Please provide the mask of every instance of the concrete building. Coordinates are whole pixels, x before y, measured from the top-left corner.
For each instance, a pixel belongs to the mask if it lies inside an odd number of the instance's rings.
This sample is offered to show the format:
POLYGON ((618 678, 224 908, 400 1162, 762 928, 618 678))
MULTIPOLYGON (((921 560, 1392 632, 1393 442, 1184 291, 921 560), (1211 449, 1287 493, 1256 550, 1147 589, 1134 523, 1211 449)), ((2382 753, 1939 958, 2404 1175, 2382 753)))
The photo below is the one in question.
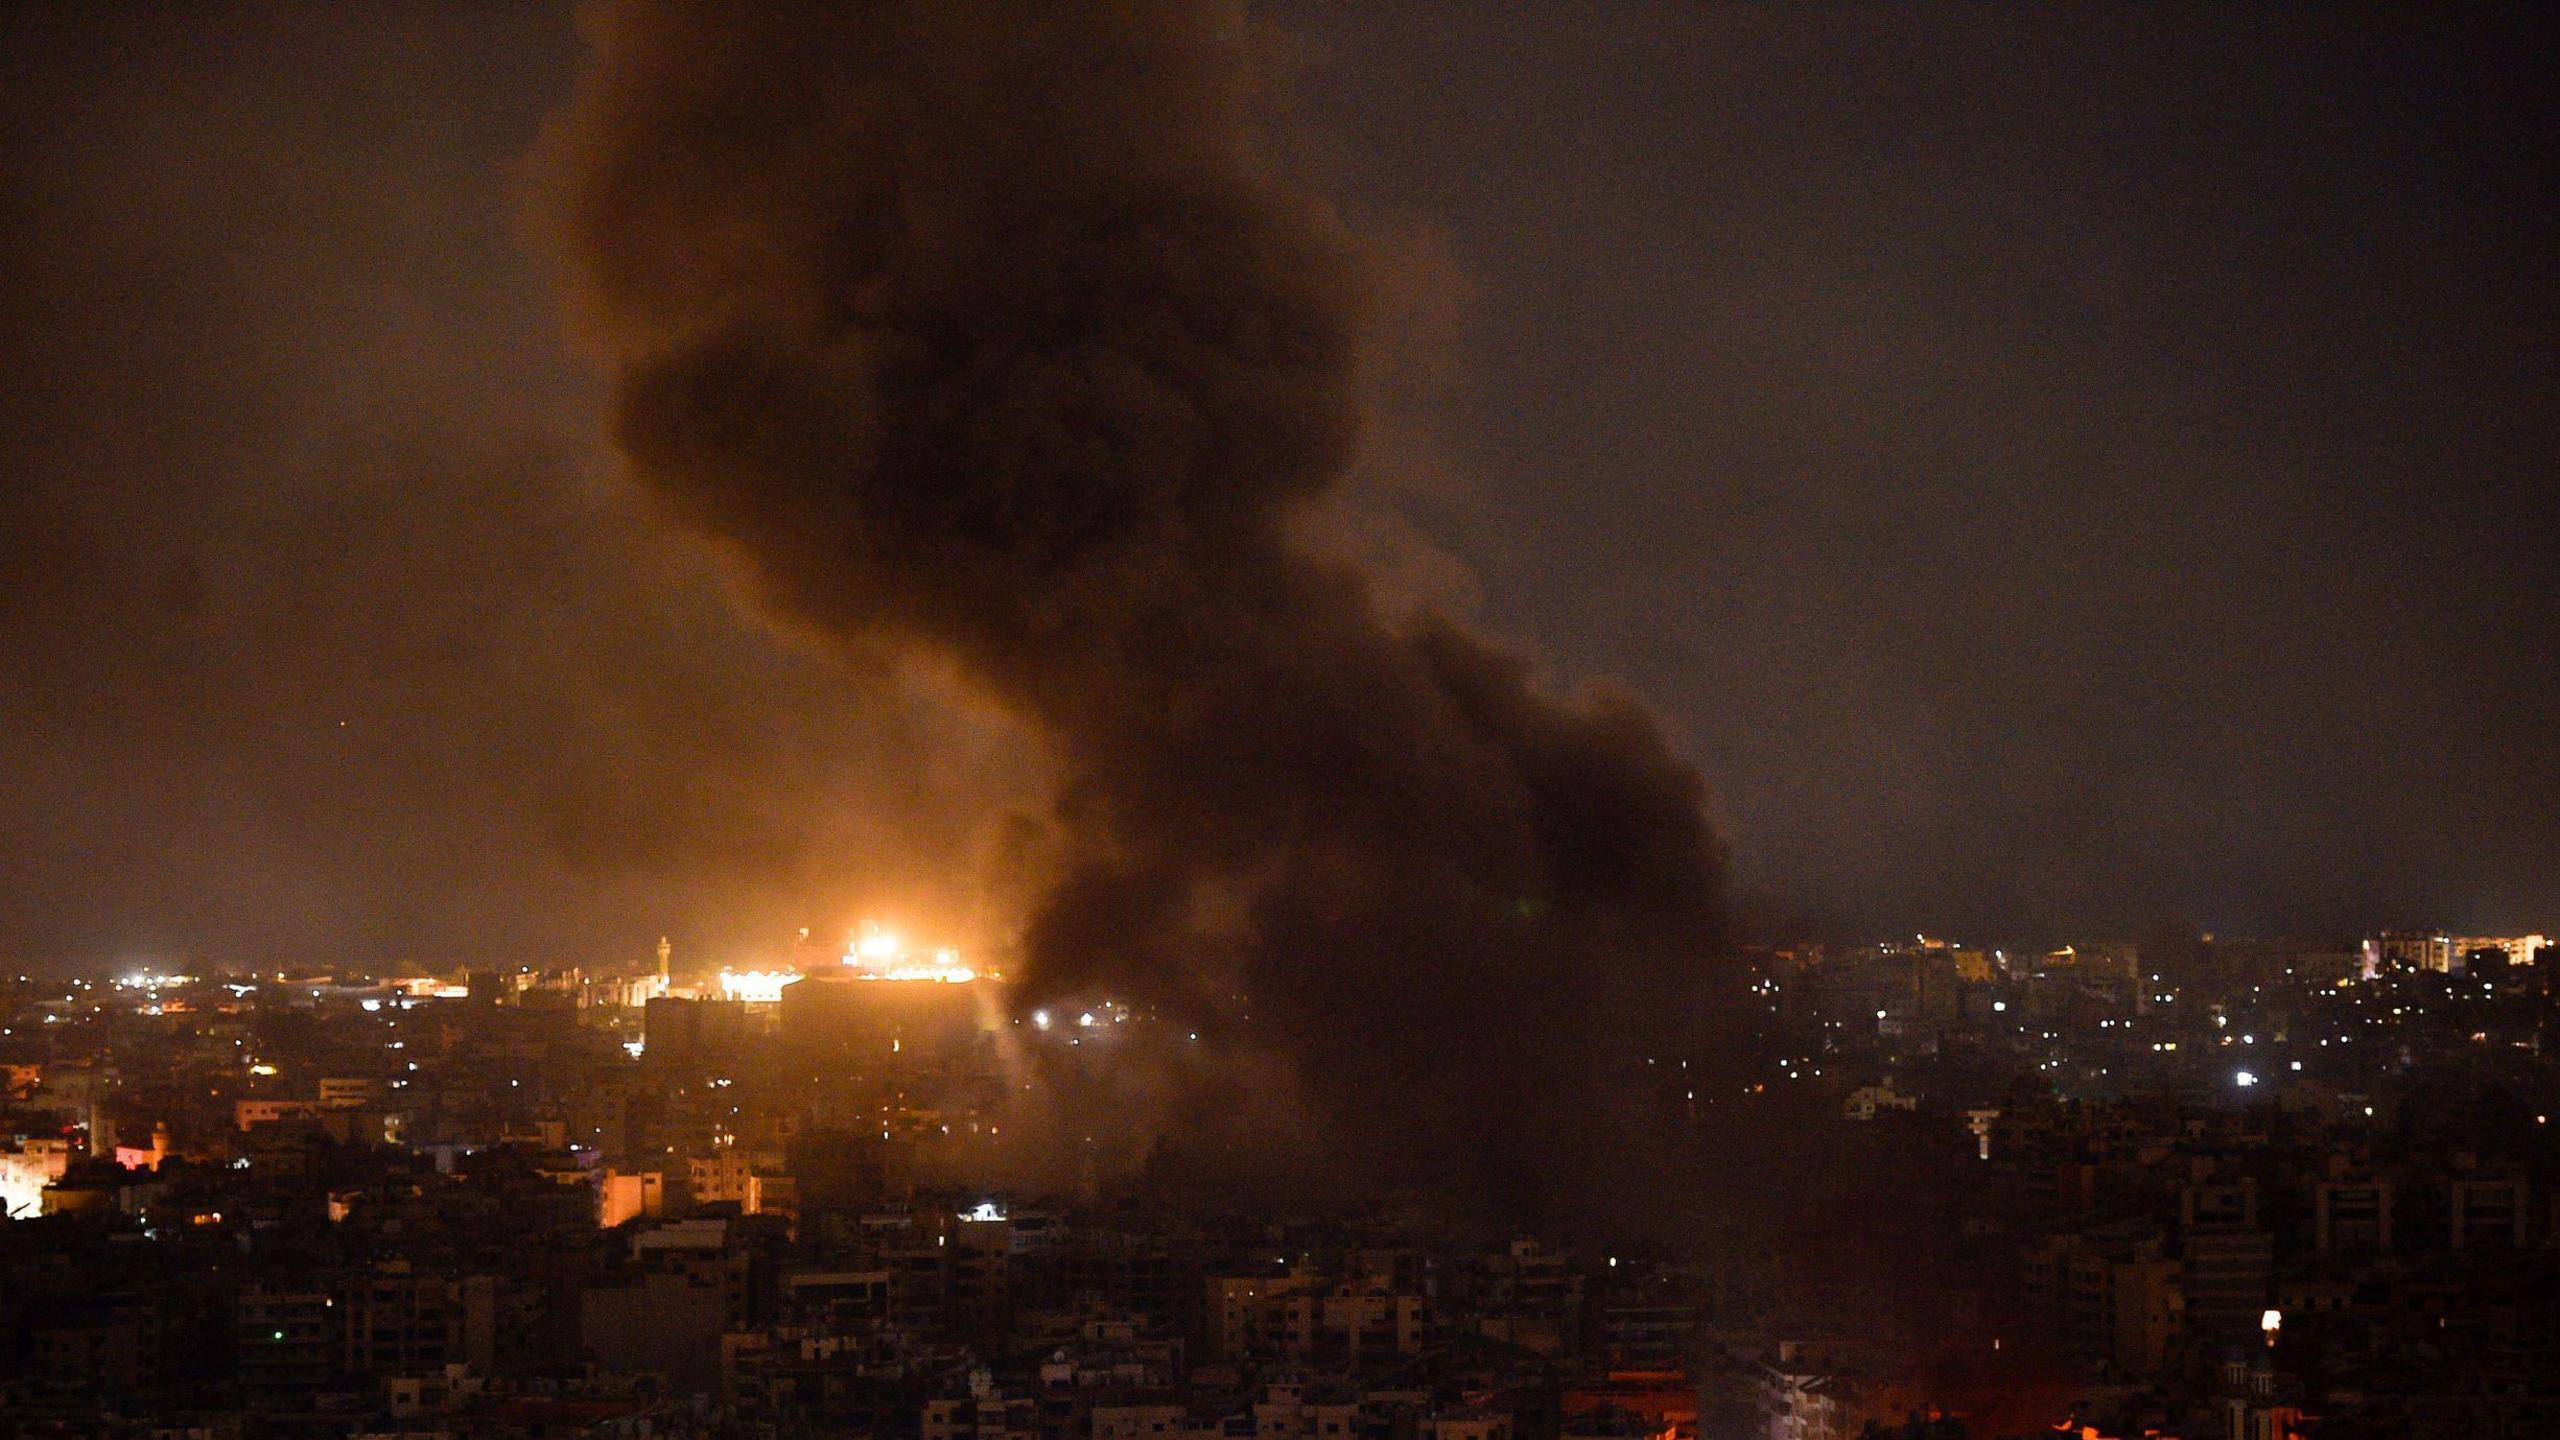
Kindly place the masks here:
POLYGON ((2522 1249, 2526 1246, 2528 1209, 2528 1183, 2521 1178, 2481 1179, 2454 1180, 2448 1187, 2448 1240, 2453 1249, 2522 1249))
POLYGON ((2318 1253, 2389 1253, 2393 1248, 2393 1184, 2387 1180, 2328 1180, 2315 1185, 2315 1245, 2318 1253))
POLYGON ((662 1170, 627 1172, 608 1169, 600 1186, 599 1203, 599 1225, 611 1228, 634 1219, 662 1217, 666 1208, 666 1175, 662 1170))
POLYGON ((2248 1230, 2215 1230, 2190 1233, 2183 1239, 2183 1283, 2188 1324, 2204 1334, 2254 1333, 2267 1305, 2273 1281, 2274 1244, 2269 1232, 2248 1230))
POLYGON ((599 1366, 625 1374, 661 1376, 676 1394, 711 1393, 720 1383, 720 1340, 729 1323, 729 1301, 718 1278, 699 1272, 668 1270, 643 1273, 613 1283, 586 1287, 579 1295, 580 1332, 587 1357, 599 1366))
POLYGON ((253 1391, 303 1390, 319 1386, 330 1374, 334 1360, 335 1298, 316 1288, 282 1288, 253 1283, 240 1289, 234 1307, 234 1342, 236 1371, 241 1385, 253 1391))

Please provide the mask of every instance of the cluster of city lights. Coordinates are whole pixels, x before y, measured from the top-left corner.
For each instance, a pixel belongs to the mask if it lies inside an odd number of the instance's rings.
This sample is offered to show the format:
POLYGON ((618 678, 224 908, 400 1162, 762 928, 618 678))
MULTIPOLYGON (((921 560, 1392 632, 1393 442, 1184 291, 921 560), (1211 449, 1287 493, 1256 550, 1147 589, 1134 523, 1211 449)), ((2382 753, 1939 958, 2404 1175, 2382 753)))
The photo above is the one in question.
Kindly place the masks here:
MULTIPOLYGON (((956 949, 945 947, 926 952, 911 950, 902 936, 868 921, 848 942, 839 962, 854 980, 965 983, 994 976, 963 963, 956 949)), ((723 999, 753 1003, 777 1003, 784 989, 806 977, 801 971, 782 969, 723 969, 716 976, 717 991, 723 999)))
MULTIPOLYGON (((1073 1027, 1080 1030, 1089 1030, 1100 1026, 1126 1023, 1131 1013, 1127 1007, 1106 1000, 1097 1003, 1094 1009, 1079 1011, 1072 1019, 1073 1027)), ((1035 1029, 1046 1032, 1059 1023, 1046 1008, 1032 1011, 1030 1018, 1035 1029)), ((1197 1040, 1196 1033, 1190 1037, 1197 1040)))
POLYGON ((864 980, 911 981, 946 983, 967 983, 979 978, 977 970, 961 962, 957 949, 943 947, 923 956, 909 952, 901 936, 867 922, 860 933, 850 944, 841 962, 864 980))
POLYGON ((724 969, 716 976, 720 992, 725 999, 755 1003, 774 1003, 780 1000, 783 989, 801 980, 801 975, 790 971, 733 971, 724 969))

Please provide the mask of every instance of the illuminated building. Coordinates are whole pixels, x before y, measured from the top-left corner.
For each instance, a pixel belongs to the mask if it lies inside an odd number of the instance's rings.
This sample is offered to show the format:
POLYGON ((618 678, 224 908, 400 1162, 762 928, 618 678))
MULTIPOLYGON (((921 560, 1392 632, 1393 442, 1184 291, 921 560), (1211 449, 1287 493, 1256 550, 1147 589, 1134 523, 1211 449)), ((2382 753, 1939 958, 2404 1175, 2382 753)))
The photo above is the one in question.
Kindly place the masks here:
POLYGON ((317 1082, 316 1095, 318 1103, 324 1107, 359 1106, 376 1103, 382 1098, 383 1081, 370 1077, 340 1077, 323 1077, 317 1082))
POLYGON ((1559 1400, 1564 1436, 1624 1437, 1628 1440, 1669 1440, 1697 1434, 1699 1387, 1690 1373, 1678 1368, 1612 1368, 1601 1378, 1564 1389, 1559 1400))
POLYGON ((664 976, 609 976, 586 980, 580 990, 579 1003, 584 1008, 608 1008, 641 1009, 651 1000, 668 994, 669 983, 664 976))
POLYGON ((1419 1354, 1432 1316, 1428 1300, 1391 1281, 1352 1275, 1325 1276, 1302 1269, 1283 1274, 1211 1276, 1205 1281, 1211 1352, 1226 1358, 1282 1355, 1302 1360, 1314 1357, 1355 1364, 1361 1355, 1419 1354))
POLYGON ((1967 1132, 1975 1139, 1978 1159, 1988 1162, 1992 1157, 1992 1139, 2001 1111, 1995 1107, 1976 1107, 1965 1110, 1967 1132))
POLYGON ((437 999, 466 999, 470 993, 469 985, 449 982, 431 976, 402 977, 387 982, 388 986, 398 994, 414 1000, 437 999))
POLYGON ((115 1146, 114 1159, 120 1167, 131 1170, 156 1171, 169 1155, 171 1138, 168 1128, 164 1123, 154 1127, 150 1145, 146 1147, 115 1146))
POLYGON ((2451 938, 2448 942, 2453 963, 2460 964, 2469 957, 2484 951, 2500 952, 2508 966, 2529 966, 2535 964, 2538 953, 2552 942, 2542 933, 2508 937, 2468 936, 2451 938))
POLYGON ((779 1216, 797 1223, 800 1203, 797 1179, 792 1175, 760 1170, 749 1174, 743 1212, 748 1215, 779 1216))
POLYGON ((864 980, 966 984, 979 978, 978 972, 961 961, 957 950, 947 947, 928 952, 911 951, 900 936, 867 923, 862 933, 850 944, 842 959, 843 968, 864 980))
POLYGON ((1850 1389, 1833 1358, 1802 1342, 1781 1341, 1773 1358, 1758 1367, 1758 1402, 1770 1440, 1847 1440, 1852 1433, 1850 1389))
POLYGON ((26 1140, 16 1152, 0 1151, 0 1217, 32 1217, 42 1212, 45 1188, 64 1176, 70 1160, 70 1143, 59 1139, 41 1138, 26 1140))
POLYGON ((781 996, 781 1034, 784 1045, 800 1057, 838 1057, 911 1067, 954 1062, 971 1056, 999 1020, 991 997, 981 982, 995 978, 964 963, 954 950, 915 951, 894 933, 869 926, 846 950, 839 965, 810 973, 781 996))
POLYGON ((234 1105, 234 1115, 237 1128, 245 1132, 258 1125, 316 1116, 325 1108, 319 1100, 268 1097, 237 1100, 234 1105))
POLYGON ((688 1199, 695 1205, 733 1203, 744 1207, 748 1199, 754 1168, 751 1157, 734 1149, 722 1149, 711 1155, 689 1159, 687 1163, 688 1199))
POLYGON ((717 978, 719 991, 723 999, 754 1004, 771 1004, 780 1002, 784 989, 801 982, 802 977, 791 971, 738 971, 721 970, 717 978))
POLYGON ((1920 1097, 1898 1093, 1889 1080, 1880 1084, 1860 1086, 1853 1091, 1843 1106, 1844 1118, 1854 1121, 1872 1121, 1880 1110, 1893 1109, 1909 1112, 1916 1110, 1920 1097))
POLYGON ((2364 942, 2367 956, 2378 969, 2396 969, 2442 973, 2450 971, 2454 952, 2451 937, 2438 933, 2416 933, 2385 932, 2364 942))
POLYGON ((611 1228, 637 1218, 654 1218, 663 1214, 665 1207, 665 1173, 661 1171, 635 1172, 608 1170, 600 1190, 599 1223, 602 1228, 611 1228))

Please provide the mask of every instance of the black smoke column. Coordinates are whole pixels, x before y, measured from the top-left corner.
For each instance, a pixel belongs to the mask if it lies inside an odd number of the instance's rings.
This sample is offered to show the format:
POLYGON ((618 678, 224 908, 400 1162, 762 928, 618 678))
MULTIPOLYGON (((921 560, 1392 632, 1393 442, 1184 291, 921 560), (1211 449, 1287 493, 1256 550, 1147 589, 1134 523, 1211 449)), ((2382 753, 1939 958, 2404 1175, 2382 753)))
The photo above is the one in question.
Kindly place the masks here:
POLYGON ((1123 996, 1286 1064, 1327 1147, 1370 1179, 1461 1185, 1508 1209, 1552 1205, 1608 1137, 1600 1067, 1634 1063, 1694 1026, 1717 930, 1721 861, 1697 775, 1668 752, 1648 714, 1617 694, 1560 704, 1516 660, 1445 623, 1388 624, 1359 575, 1291 547, 1287 522, 1337 480, 1356 439, 1351 373, 1363 285, 1335 215, 1256 158, 1263 46, 1238 5, 1197 1, 796 4, 653 0, 592 13, 593 64, 553 143, 558 218, 584 319, 614 363, 617 439, 675 517, 719 539, 772 611, 840 643, 943 658, 1045 737, 1061 778, 1053 819, 1059 869, 1030 919, 1025 960, 1034 994, 1123 996))

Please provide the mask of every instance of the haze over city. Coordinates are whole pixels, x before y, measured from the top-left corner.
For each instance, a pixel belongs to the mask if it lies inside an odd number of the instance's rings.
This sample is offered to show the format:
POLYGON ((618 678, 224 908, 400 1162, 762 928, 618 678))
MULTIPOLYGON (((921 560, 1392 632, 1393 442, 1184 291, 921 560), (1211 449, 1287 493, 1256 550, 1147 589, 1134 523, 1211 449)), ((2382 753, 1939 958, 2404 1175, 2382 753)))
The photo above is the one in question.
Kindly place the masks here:
MULTIPOLYGON (((2031 937, 2185 917, 2218 931, 2541 924, 2560 865, 2552 792, 2548 445, 2548 31, 2510 11, 2441 18, 2257 10, 2183 20, 1615 6, 1514 16, 1393 7, 1273 9, 1295 52, 1284 146, 1389 274, 1365 355, 1363 457, 1334 535, 1406 597, 1432 598, 1529 647, 1557 681, 1620 677, 1710 780, 1744 895, 1841 932, 1931 926, 2031 937)), ((579 48, 568 11, 535 5, 198 10, 26 7, 7 18, 8 274, 7 705, 8 947, 22 959, 247 951, 313 958, 345 940, 446 958, 634 954, 661 933, 733 948, 902 906, 971 925, 1007 906, 979 888, 991 817, 1039 790, 1019 743, 931 692, 838 673, 729 604, 693 545, 640 518, 602 435, 598 369, 567 333, 540 246, 527 243, 525 158, 567 95, 579 48)))

